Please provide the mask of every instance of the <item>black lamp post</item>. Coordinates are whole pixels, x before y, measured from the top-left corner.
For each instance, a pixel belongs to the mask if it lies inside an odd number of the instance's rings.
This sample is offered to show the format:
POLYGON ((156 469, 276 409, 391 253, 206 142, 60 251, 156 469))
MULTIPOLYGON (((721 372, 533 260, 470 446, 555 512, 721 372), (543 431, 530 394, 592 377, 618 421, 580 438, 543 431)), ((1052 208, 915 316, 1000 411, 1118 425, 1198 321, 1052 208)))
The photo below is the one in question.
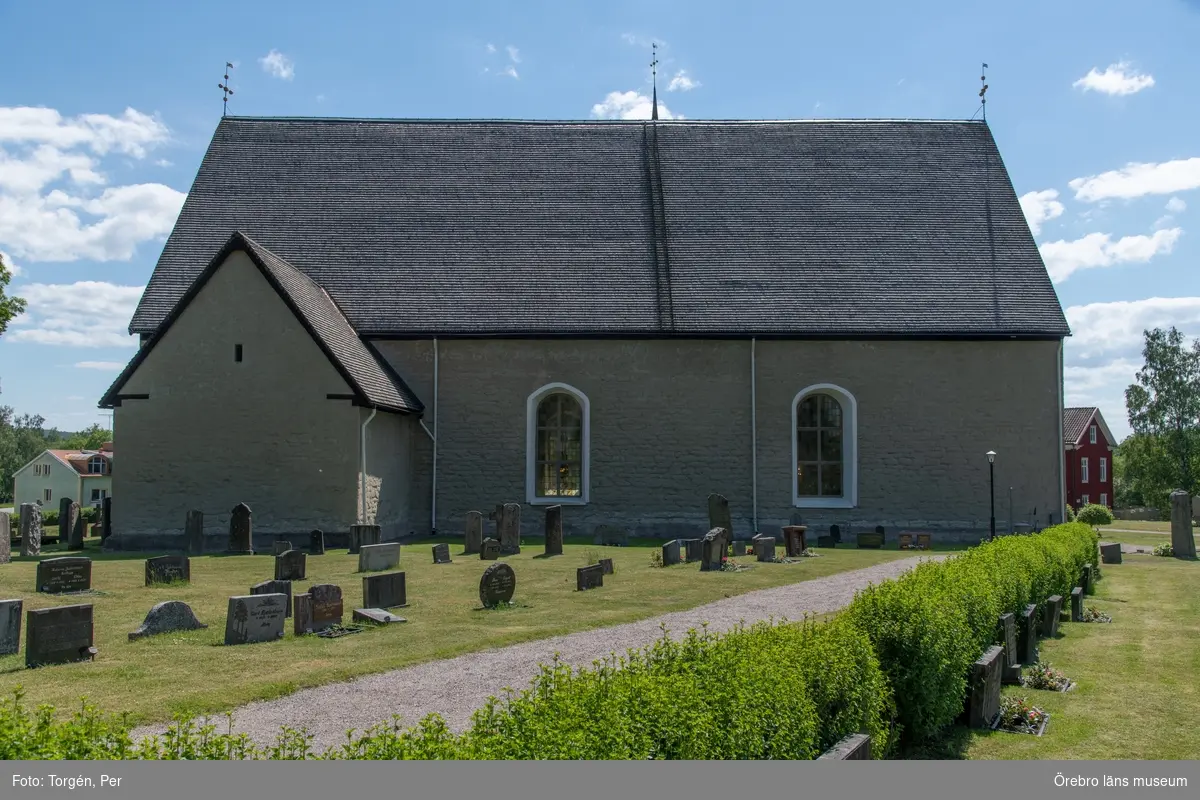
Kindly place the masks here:
POLYGON ((994 540, 996 535, 995 518, 994 473, 994 463, 996 455, 995 451, 987 451, 987 456, 989 464, 989 475, 991 506, 990 529, 990 539, 994 540))

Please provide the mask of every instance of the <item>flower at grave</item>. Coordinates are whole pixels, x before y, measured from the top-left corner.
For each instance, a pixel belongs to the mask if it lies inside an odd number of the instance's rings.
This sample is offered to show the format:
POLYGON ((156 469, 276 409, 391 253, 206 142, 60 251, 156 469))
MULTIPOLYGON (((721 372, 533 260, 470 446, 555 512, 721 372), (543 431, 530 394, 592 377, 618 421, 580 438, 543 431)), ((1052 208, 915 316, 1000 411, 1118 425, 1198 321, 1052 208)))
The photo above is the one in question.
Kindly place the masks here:
POLYGON ((1021 732, 1034 733, 1038 730, 1046 718, 1046 714, 1041 708, 1034 706, 1024 697, 1002 697, 999 725, 1005 728, 1021 732))
POLYGON ((1156 556, 1173 557, 1173 549, 1171 543, 1164 543, 1155 547, 1152 554, 1156 556))
POLYGON ((1093 607, 1089 606, 1084 611, 1082 619, 1083 622, 1112 623, 1112 616, 1093 607))
POLYGON ((1071 683, 1062 671, 1054 668, 1049 663, 1039 663, 1031 666, 1023 681, 1023 685, 1029 688, 1056 691, 1064 691, 1071 683))

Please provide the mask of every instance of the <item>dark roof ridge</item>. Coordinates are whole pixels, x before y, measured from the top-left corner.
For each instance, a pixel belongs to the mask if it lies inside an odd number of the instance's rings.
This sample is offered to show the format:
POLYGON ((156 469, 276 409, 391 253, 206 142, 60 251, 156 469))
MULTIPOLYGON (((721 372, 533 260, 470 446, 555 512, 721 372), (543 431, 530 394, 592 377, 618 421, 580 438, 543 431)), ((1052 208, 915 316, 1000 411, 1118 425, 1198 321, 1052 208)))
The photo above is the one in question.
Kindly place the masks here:
POLYGON ((287 116, 229 115, 222 118, 222 122, 264 122, 363 123, 392 124, 501 124, 538 126, 571 125, 707 125, 828 124, 956 124, 987 126, 982 120, 939 118, 791 118, 769 119, 750 118, 742 119, 547 119, 489 118, 322 117, 287 116))

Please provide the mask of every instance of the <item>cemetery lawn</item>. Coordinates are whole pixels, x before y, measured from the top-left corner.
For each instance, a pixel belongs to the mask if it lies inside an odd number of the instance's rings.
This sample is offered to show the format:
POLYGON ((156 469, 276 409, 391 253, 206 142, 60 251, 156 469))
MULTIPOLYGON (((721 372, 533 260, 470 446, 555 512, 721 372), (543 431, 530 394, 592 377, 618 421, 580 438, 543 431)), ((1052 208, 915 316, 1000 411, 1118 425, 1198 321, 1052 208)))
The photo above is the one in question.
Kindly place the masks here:
MULTIPOLYGON (((539 559, 541 544, 527 544, 522 554, 503 558, 516 570, 517 586, 512 609, 479 610, 478 587, 481 574, 491 562, 461 555, 462 541, 450 542, 453 564, 433 565, 430 547, 442 538, 402 546, 401 568, 406 574, 409 607, 393 611, 409 622, 333 639, 293 636, 289 618, 284 639, 271 643, 223 646, 228 596, 248 594, 251 585, 274 577, 274 559, 272 555, 192 557, 190 585, 144 587, 144 558, 157 554, 101 554, 96 540, 89 539, 84 554, 93 557, 92 594, 57 596, 35 593, 35 559, 16 557, 0 569, 0 599, 24 598, 26 610, 81 603, 94 603, 96 661, 25 670, 23 619, 20 654, 0 657, 0 699, 21 685, 30 705, 49 702, 65 715, 77 709, 82 696, 105 712, 129 712, 135 723, 162 722, 182 713, 197 715, 228 710, 255 700, 278 698, 294 691, 489 648, 639 620, 749 592, 870 566, 918 554, 897 549, 861 550, 851 547, 820 550, 821 556, 792 564, 756 564, 752 556, 734 560, 752 565, 747 571, 700 573, 696 563, 659 568, 651 566, 651 554, 660 547, 635 540, 630 547, 606 548, 566 540, 563 556, 539 559), (168 600, 185 601, 209 628, 127 641, 153 605, 168 600), (602 557, 613 557, 615 572, 599 590, 576 592, 576 569, 602 557)), ((293 584, 294 594, 315 583, 333 583, 343 587, 346 624, 362 602, 361 574, 356 574, 357 558, 343 549, 308 557, 306 581, 293 584)), ((69 554, 52 544, 41 558, 69 554)), ((941 546, 934 553, 963 547, 941 546)))
POLYGON ((1122 565, 1102 565, 1103 578, 1084 603, 1112 615, 1113 623, 1062 623, 1057 640, 1042 640, 1041 660, 1061 670, 1078 685, 1067 694, 1012 687, 1003 688, 1004 695, 1023 695, 1049 712, 1051 720, 1043 737, 1003 733, 956 732, 970 759, 1111 759, 1156 760, 1195 759, 1200 753, 1200 684, 1195 680, 1200 668, 1200 563, 1162 557, 1125 555, 1122 565))
MULTIPOLYGON (((1115 542, 1152 549, 1159 545, 1172 543, 1169 535, 1150 532, 1140 533, 1134 533, 1115 531, 1101 527, 1097 529, 1101 541, 1108 542, 1115 542)), ((1193 535, 1196 541, 1200 551, 1200 535, 1193 535)))
POLYGON ((1114 520, 1110 526, 1103 526, 1099 528, 1102 533, 1108 527, 1115 529, 1127 531, 1142 531, 1161 534, 1169 534, 1171 530, 1171 524, 1169 520, 1165 521, 1114 520))

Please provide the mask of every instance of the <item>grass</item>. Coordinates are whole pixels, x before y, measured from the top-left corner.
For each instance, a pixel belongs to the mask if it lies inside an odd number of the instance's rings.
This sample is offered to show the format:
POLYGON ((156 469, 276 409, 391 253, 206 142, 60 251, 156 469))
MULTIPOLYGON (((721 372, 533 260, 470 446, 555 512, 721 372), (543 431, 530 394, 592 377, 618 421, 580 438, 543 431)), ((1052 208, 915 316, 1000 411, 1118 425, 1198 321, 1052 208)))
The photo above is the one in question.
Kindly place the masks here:
POLYGON ((1163 534, 1169 534, 1171 531, 1171 524, 1169 520, 1165 521, 1151 521, 1121 520, 1117 519, 1109 526, 1103 526, 1099 529, 1102 531, 1107 527, 1123 531, 1145 532, 1163 534))
MULTIPOLYGON (((1155 546, 1172 543, 1170 536, 1154 533, 1133 533, 1107 530, 1101 526, 1099 531, 1100 540, 1106 542, 1114 542, 1148 548, 1152 550, 1155 546)), ((1200 535, 1194 535, 1198 550, 1200 550, 1200 535)))
MULTIPOLYGON (((643 619, 755 590, 793 583, 915 555, 892 547, 881 550, 835 549, 796 564, 757 564, 752 556, 735 560, 754 565, 747 571, 700 573, 696 563, 663 568, 651 567, 652 543, 644 542, 625 548, 604 548, 568 541, 561 557, 540 558, 541 545, 527 545, 523 554, 504 558, 517 572, 516 606, 501 613, 479 610, 478 581, 489 562, 461 555, 461 543, 451 541, 452 565, 433 565, 430 540, 402 546, 401 569, 405 570, 409 607, 397 612, 409 622, 336 639, 292 636, 289 619, 283 641, 228 647, 222 645, 228 596, 248 594, 251 585, 273 577, 272 555, 192 557, 190 586, 144 587, 144 558, 155 554, 101 554, 91 539, 84 554, 93 557, 93 595, 57 596, 34 593, 36 559, 14 557, 13 563, 0 568, 0 598, 25 598, 25 610, 79 603, 95 604, 95 662, 52 666, 32 671, 24 669, 24 653, 0 657, 0 696, 21 684, 31 704, 50 703, 61 709, 74 709, 82 695, 109 712, 129 711, 139 723, 165 721, 180 713, 205 714, 227 710, 255 700, 277 698, 298 690, 479 650, 643 619), (151 605, 167 600, 186 601, 208 629, 128 641, 127 634, 140 626, 151 605), (576 569, 600 554, 614 559, 615 572, 602 589, 575 592, 576 569)), ((343 587, 346 622, 362 601, 361 576, 355 573, 358 558, 333 549, 325 555, 308 557, 308 580, 293 586, 297 594, 313 583, 334 583, 343 587)), ((68 554, 51 548, 41 558, 68 554)))
POLYGON ((1136 557, 1117 565, 1102 565, 1103 579, 1097 583, 1097 593, 1084 602, 1112 615, 1113 623, 1061 623, 1059 638, 1042 641, 1040 659, 1061 670, 1078 685, 1067 694, 1005 686, 1004 695, 1023 695, 1050 713, 1051 720, 1043 737, 956 729, 945 744, 955 754, 938 756, 978 759, 1112 759, 1155 760, 1196 759, 1200 753, 1200 687, 1196 680, 1200 665, 1200 563, 1168 558, 1136 557))

